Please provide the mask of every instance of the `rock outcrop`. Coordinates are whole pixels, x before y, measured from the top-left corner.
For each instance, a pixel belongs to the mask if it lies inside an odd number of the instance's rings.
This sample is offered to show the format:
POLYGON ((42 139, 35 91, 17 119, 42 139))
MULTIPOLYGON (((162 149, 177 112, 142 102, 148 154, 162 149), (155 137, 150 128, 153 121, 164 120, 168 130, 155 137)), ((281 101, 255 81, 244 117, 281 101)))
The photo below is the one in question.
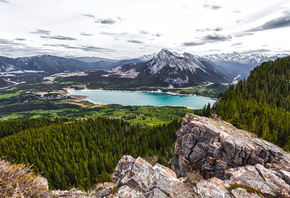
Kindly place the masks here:
POLYGON ((177 141, 175 147, 175 153, 172 168, 176 173, 178 177, 183 177, 193 170, 200 170, 205 178, 218 177, 216 178, 224 179, 225 171, 230 168, 234 168, 243 166, 260 164, 268 168, 277 170, 283 170, 279 174, 283 174, 285 178, 290 178, 283 171, 290 171, 290 158, 289 154, 273 144, 258 138, 256 135, 236 128, 230 124, 224 121, 219 121, 191 114, 187 114, 183 119, 180 130, 177 131, 177 141))
POLYGON ((266 141, 259 139, 254 134, 241 130, 239 130, 228 123, 190 114, 187 114, 182 122, 180 130, 177 131, 177 141, 175 147, 175 153, 172 165, 172 170, 159 164, 153 166, 140 157, 136 159, 128 155, 123 156, 118 163, 112 176, 112 183, 105 183, 104 188, 96 192, 96 197, 104 197, 109 196, 113 197, 144 198, 164 198, 168 197, 181 198, 193 197, 204 198, 252 198, 265 197, 286 198, 290 197, 290 154, 284 151, 280 148, 266 141))
POLYGON ((193 197, 195 192, 189 192, 193 189, 184 186, 183 179, 177 179, 175 172, 168 168, 164 166, 157 163, 153 166, 146 161, 140 157, 136 159, 129 155, 124 155, 119 161, 112 176, 113 183, 107 183, 102 189, 97 192, 97 197, 104 197, 110 195, 114 197, 127 198, 131 198, 135 197, 142 198, 166 198, 172 196, 183 198, 188 197, 193 197))

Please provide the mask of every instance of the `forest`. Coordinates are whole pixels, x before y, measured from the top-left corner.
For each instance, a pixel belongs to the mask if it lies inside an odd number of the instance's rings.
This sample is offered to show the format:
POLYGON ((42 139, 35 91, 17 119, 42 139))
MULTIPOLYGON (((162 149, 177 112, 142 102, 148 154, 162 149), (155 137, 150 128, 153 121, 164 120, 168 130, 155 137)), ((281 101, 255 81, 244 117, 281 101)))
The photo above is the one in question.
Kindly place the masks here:
POLYGON ((40 118, 18 121, 6 121, 0 122, 0 155, 4 160, 11 161, 17 164, 22 163, 34 164, 33 168, 36 173, 40 173, 48 179, 50 188, 55 189, 69 189, 72 187, 77 187, 83 189, 88 189, 98 182, 110 181, 110 175, 113 171, 118 161, 123 155, 128 154, 135 157, 139 156, 155 158, 160 163, 168 166, 168 162, 173 156, 173 149, 176 138, 175 132, 179 129, 180 125, 179 121, 175 120, 167 124, 143 127, 138 125, 133 125, 119 119, 108 119, 106 118, 70 120, 66 119, 57 119, 40 118))
POLYGON ((290 84, 289 86, 290 78, 290 57, 283 58, 280 58, 274 61, 264 62, 253 70, 247 80, 240 80, 237 85, 232 85, 228 87, 224 94, 220 95, 221 99, 217 107, 216 112, 222 119, 231 123, 239 128, 255 133, 259 137, 271 142, 281 147, 288 152, 290 151, 290 84))

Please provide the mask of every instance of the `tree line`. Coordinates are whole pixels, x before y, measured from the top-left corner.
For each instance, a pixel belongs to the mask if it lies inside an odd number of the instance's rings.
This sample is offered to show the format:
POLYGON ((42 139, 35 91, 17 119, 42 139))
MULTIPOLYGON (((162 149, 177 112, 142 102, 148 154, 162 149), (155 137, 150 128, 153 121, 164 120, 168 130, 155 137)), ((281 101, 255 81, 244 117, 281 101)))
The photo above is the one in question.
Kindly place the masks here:
POLYGON ((72 187, 77 187, 87 189, 98 182, 109 181, 110 175, 113 171, 118 161, 123 155, 128 154, 135 157, 140 156, 157 156, 160 163, 168 166, 168 162, 173 156, 173 149, 176 138, 175 132, 179 129, 180 125, 179 121, 175 120, 167 124, 152 126, 145 126, 133 125, 118 119, 99 118, 95 119, 84 119, 74 120, 39 118, 40 119, 18 120, 0 122, 1 127, 0 132, 2 138, 0 140, 0 156, 4 156, 4 159, 16 163, 25 163, 34 164, 33 168, 36 173, 40 173, 48 179, 50 188, 55 189, 69 189, 72 187))
POLYGON ((237 85, 232 85, 228 87, 224 94, 221 95, 221 100, 217 107, 216 113, 223 119, 233 124, 239 128, 252 132, 258 135, 259 137, 271 142, 281 147, 288 152, 290 151, 290 84, 290 57, 286 57, 276 59, 278 60, 265 62, 253 70, 247 80, 240 80, 237 85))

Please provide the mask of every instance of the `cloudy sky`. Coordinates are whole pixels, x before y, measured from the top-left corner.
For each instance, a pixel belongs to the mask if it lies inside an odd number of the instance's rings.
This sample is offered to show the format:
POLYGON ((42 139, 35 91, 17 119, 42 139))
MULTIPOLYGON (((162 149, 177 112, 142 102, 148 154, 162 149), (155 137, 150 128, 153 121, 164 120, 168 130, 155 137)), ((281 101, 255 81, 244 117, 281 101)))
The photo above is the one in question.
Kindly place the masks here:
POLYGON ((16 57, 48 54, 62 56, 93 56, 120 59, 125 58, 139 57, 145 54, 155 53, 164 48, 181 53, 186 52, 198 55, 218 53, 230 53, 235 51, 242 53, 258 53, 270 55, 278 53, 290 53, 290 0, 220 0, 216 1, 208 0, 204 1, 188 0, 40 0, 0 0, 0 56, 16 57))

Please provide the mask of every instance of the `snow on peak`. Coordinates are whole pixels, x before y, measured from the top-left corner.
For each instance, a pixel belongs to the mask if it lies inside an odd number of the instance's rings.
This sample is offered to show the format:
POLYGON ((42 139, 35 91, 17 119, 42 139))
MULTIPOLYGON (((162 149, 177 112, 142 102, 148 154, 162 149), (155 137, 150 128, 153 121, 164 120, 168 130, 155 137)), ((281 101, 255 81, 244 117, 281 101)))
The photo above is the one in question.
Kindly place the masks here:
POLYGON ((146 62, 151 60, 158 55, 155 53, 151 53, 153 54, 147 54, 140 57, 139 60, 146 62))
POLYGON ((215 54, 211 54, 203 56, 205 58, 217 64, 218 64, 221 62, 233 62, 242 64, 246 64, 257 65, 265 61, 278 59, 276 58, 281 57, 287 56, 286 54, 282 54, 282 55, 279 54, 275 56, 268 57, 260 54, 256 54, 246 55, 235 52, 231 53, 227 53, 215 54))
POLYGON ((187 53, 182 54, 184 55, 179 55, 178 53, 172 52, 166 49, 162 49, 157 55, 157 56, 152 59, 149 63, 149 68, 152 75, 157 73, 166 66, 173 68, 176 70, 180 69, 182 71, 188 70, 192 73, 194 73, 195 72, 197 68, 201 69, 205 72, 203 64, 199 61, 197 57, 194 56, 187 53))

